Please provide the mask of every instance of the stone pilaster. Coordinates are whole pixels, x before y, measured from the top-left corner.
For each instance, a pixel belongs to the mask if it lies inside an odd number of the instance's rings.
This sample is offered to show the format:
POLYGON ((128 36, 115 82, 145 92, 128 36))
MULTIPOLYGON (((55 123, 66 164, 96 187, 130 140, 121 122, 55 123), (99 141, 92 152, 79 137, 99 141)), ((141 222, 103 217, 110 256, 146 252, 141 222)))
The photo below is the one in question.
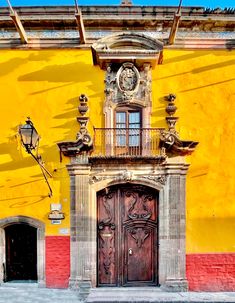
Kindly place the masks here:
POLYGON ((165 265, 165 273, 164 271, 165 281, 162 286, 165 289, 169 291, 187 291, 188 287, 186 276, 185 253, 185 177, 188 166, 185 164, 178 163, 180 164, 170 164, 166 165, 166 173, 167 177, 166 192, 167 197, 164 212, 164 232, 162 242, 164 243, 161 252, 165 254, 165 261, 161 263, 165 265))
POLYGON ((71 204, 70 208, 71 214, 71 265, 70 288, 78 289, 81 296, 86 296, 91 286, 92 276, 92 268, 91 251, 93 250, 91 238, 93 233, 92 232, 93 218, 91 214, 91 205, 89 196, 90 192, 89 178, 90 174, 90 165, 84 161, 81 163, 73 163, 67 166, 70 175, 71 189, 71 204))

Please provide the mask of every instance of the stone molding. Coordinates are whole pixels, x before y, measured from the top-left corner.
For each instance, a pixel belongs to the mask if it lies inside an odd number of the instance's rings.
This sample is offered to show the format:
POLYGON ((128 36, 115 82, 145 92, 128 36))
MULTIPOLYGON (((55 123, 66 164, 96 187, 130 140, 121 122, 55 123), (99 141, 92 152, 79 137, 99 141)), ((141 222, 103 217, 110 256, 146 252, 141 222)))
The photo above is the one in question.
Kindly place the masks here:
POLYGON ((118 63, 131 62, 137 65, 142 65, 146 62, 150 62, 153 67, 158 63, 158 64, 162 62, 163 43, 144 34, 139 34, 132 32, 126 32, 122 33, 115 34, 102 38, 92 45, 93 64, 98 65, 104 70, 108 64, 113 63, 118 63))
POLYGON ((136 174, 132 171, 128 170, 126 170, 122 172, 123 173, 112 175, 107 175, 101 174, 103 175, 94 175, 89 177, 89 182, 91 185, 105 180, 109 180, 109 182, 122 182, 120 183, 127 182, 125 183, 132 182, 150 182, 154 184, 159 187, 160 187, 166 183, 166 179, 165 175, 156 174, 154 175, 150 175, 136 174))

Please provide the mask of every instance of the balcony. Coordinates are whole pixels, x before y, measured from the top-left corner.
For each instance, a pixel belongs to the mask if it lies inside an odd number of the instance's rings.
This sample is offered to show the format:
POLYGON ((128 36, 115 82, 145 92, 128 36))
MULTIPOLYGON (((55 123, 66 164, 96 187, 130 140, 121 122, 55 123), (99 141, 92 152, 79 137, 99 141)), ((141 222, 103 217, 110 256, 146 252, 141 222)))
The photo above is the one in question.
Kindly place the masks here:
POLYGON ((94 128, 94 149, 92 153, 91 157, 98 157, 102 158, 104 157, 111 158, 109 157, 120 158, 160 158, 160 147, 159 149, 160 134, 163 128, 94 128))

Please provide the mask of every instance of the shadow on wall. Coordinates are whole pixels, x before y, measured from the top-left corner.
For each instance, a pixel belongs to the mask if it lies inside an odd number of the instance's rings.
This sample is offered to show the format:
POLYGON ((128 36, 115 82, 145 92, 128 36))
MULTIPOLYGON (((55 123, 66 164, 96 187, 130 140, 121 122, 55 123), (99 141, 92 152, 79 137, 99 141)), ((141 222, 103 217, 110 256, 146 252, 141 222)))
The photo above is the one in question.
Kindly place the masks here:
POLYGON ((55 53, 49 51, 45 52, 39 51, 41 52, 36 52, 35 54, 31 54, 28 56, 24 58, 19 57, 15 57, 5 62, 1 63, 0 64, 0 78, 1 76, 5 76, 8 74, 12 72, 16 69, 22 65, 27 63, 30 61, 49 61, 52 56, 53 58, 54 54, 55 53))
POLYGON ((184 90, 179 91, 179 93, 187 92, 189 91, 193 91, 198 89, 207 88, 205 87, 215 86, 226 83, 233 81, 235 81, 235 78, 231 78, 233 79, 230 79, 222 81, 215 82, 205 85, 192 88, 184 90))
MULTIPOLYGON (((227 217, 221 218, 216 215, 216 210, 213 210, 213 206, 210 204, 210 217, 202 218, 196 218, 190 219, 188 216, 187 225, 187 241, 187 245, 190 251, 203 252, 235 252, 234 240, 235 228, 235 217, 227 217)), ((216 208, 220 210, 224 203, 224 201, 221 201, 219 207, 218 204, 216 208)))
MULTIPOLYGON (((10 146, 8 143, 4 143, 0 144, 0 150, 2 146, 4 146, 4 150, 7 150, 7 153, 12 157, 12 161, 7 162, 0 164, 0 171, 7 171, 14 170, 22 168, 26 168, 34 166, 38 166, 38 169, 40 173, 40 168, 34 159, 29 155, 27 157, 23 157, 21 153, 22 152, 17 151, 17 141, 14 145, 14 143, 10 143, 10 146), (18 153, 18 156, 14 156, 17 155, 18 153)), ((59 150, 56 145, 49 146, 45 145, 39 147, 39 153, 42 157, 42 158, 48 165, 48 162, 55 162, 55 161, 59 162, 59 150)), ((26 151, 23 152, 26 153, 26 151)))
MULTIPOLYGON (((36 82, 44 81, 52 83, 61 83, 61 85, 54 87, 41 90, 31 93, 32 94, 39 94, 66 86, 82 83, 86 83, 83 85, 92 92, 92 97, 96 97, 103 94, 103 87, 100 82, 101 77, 103 79, 103 71, 89 63, 80 62, 80 55, 73 56, 77 61, 73 63, 66 64, 45 66, 40 70, 23 75, 17 78, 21 82, 26 82, 28 81, 38 83, 36 82), (100 74, 100 76, 93 76, 95 68, 96 75, 100 74)), ((55 162, 55 154, 58 156, 57 160, 59 161, 59 150, 56 143, 60 141, 71 140, 76 140, 76 134, 79 129, 79 125, 76 120, 78 113, 78 100, 79 94, 87 92, 80 91, 76 97, 69 99, 66 103, 71 105, 69 110, 50 118, 53 119, 66 119, 66 122, 61 125, 52 127, 54 129, 60 128, 65 130, 62 137, 55 137, 54 142, 51 142, 52 146, 44 145, 40 145, 39 152, 42 156, 43 160, 55 162), (71 132, 75 130, 75 134, 71 132)), ((12 161, 6 162, 0 165, 0 170, 15 170, 16 168, 22 168, 34 166, 35 164, 34 160, 22 156, 21 151, 17 150, 17 138, 13 136, 6 142, 0 144, 0 154, 7 154, 11 156, 12 161)), ((32 54, 25 58, 14 58, 5 63, 0 64, 0 71, 4 70, 4 75, 10 72, 19 66, 29 61, 41 61, 39 60, 49 61, 50 59, 56 53, 53 51, 40 51, 40 53, 32 54)), ((18 132, 18 125, 12 130, 16 135, 18 132)), ((45 135, 40 133, 42 137, 45 135)), ((99 102, 102 102, 101 97, 99 102)))
POLYGON ((192 73, 193 74, 197 74, 199 73, 208 71, 213 70, 220 68, 225 68, 223 67, 235 65, 235 61, 234 59, 223 62, 219 62, 219 63, 212 64, 198 68, 195 68, 189 71, 184 72, 176 74, 172 74, 168 76, 163 77, 159 77, 158 80, 160 80, 174 77, 179 76, 180 76, 192 73))
POLYGON ((45 81, 51 83, 62 83, 61 85, 46 89, 33 92, 32 95, 43 93, 52 90, 74 84, 88 82, 87 87, 94 92, 96 92, 97 88, 100 87, 100 82, 99 77, 93 77, 91 82, 91 77, 94 73, 94 69, 96 69, 96 73, 100 70, 91 64, 77 61, 72 63, 46 66, 40 70, 17 77, 19 82, 28 81, 36 82, 45 81), (75 71, 83 71, 79 73, 75 71))
POLYGON ((189 60, 201 57, 208 55, 208 54, 204 52, 193 51, 188 54, 178 56, 174 56, 173 58, 164 59, 163 63, 164 65, 178 62, 183 61, 189 60))

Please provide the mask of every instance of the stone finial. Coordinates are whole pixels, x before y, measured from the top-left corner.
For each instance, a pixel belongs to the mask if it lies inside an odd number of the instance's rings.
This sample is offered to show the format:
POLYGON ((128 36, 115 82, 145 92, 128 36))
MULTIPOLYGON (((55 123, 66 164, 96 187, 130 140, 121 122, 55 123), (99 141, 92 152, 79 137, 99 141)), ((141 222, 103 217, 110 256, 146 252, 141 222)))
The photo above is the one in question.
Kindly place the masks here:
POLYGON ((79 97, 80 105, 78 107, 79 113, 83 116, 85 115, 88 110, 88 106, 87 105, 88 99, 86 95, 85 94, 81 94, 79 97))
POLYGON ((176 98, 176 95, 172 94, 170 94, 166 97, 168 102, 169 102, 166 108, 166 112, 171 116, 173 116, 175 113, 177 109, 177 108, 174 103, 176 98))
POLYGON ((173 117, 177 109, 174 102, 175 102, 176 97, 177 96, 171 93, 166 98, 166 99, 168 102, 168 104, 166 108, 166 111, 169 116, 167 117, 166 118, 166 119, 168 126, 169 131, 176 134, 175 125, 178 119, 178 117, 173 117))
POLYGON ((174 103, 176 98, 176 95, 172 94, 167 95, 165 98, 168 103, 167 108, 166 106, 166 111, 169 116, 165 117, 168 125, 168 130, 165 130, 161 131, 160 136, 160 145, 159 145, 161 152, 162 156, 166 154, 166 152, 177 155, 187 155, 192 153, 195 149, 198 143, 199 142, 191 141, 187 141, 181 140, 175 128, 175 125, 178 119, 178 117, 174 117, 175 111, 176 113, 177 108, 174 103))
POLYGON ((130 0, 122 0, 120 5, 123 6, 132 6, 132 1, 130 0))
POLYGON ((85 94, 81 94, 79 97, 80 105, 78 106, 78 110, 81 116, 77 117, 77 120, 80 125, 80 129, 78 133, 77 134, 76 141, 67 141, 58 143, 59 149, 60 147, 60 152, 64 154, 66 156, 72 157, 86 153, 90 153, 93 149, 93 142, 92 138, 87 129, 87 124, 90 118, 85 116, 88 110, 88 104, 87 106, 88 99, 85 94))

